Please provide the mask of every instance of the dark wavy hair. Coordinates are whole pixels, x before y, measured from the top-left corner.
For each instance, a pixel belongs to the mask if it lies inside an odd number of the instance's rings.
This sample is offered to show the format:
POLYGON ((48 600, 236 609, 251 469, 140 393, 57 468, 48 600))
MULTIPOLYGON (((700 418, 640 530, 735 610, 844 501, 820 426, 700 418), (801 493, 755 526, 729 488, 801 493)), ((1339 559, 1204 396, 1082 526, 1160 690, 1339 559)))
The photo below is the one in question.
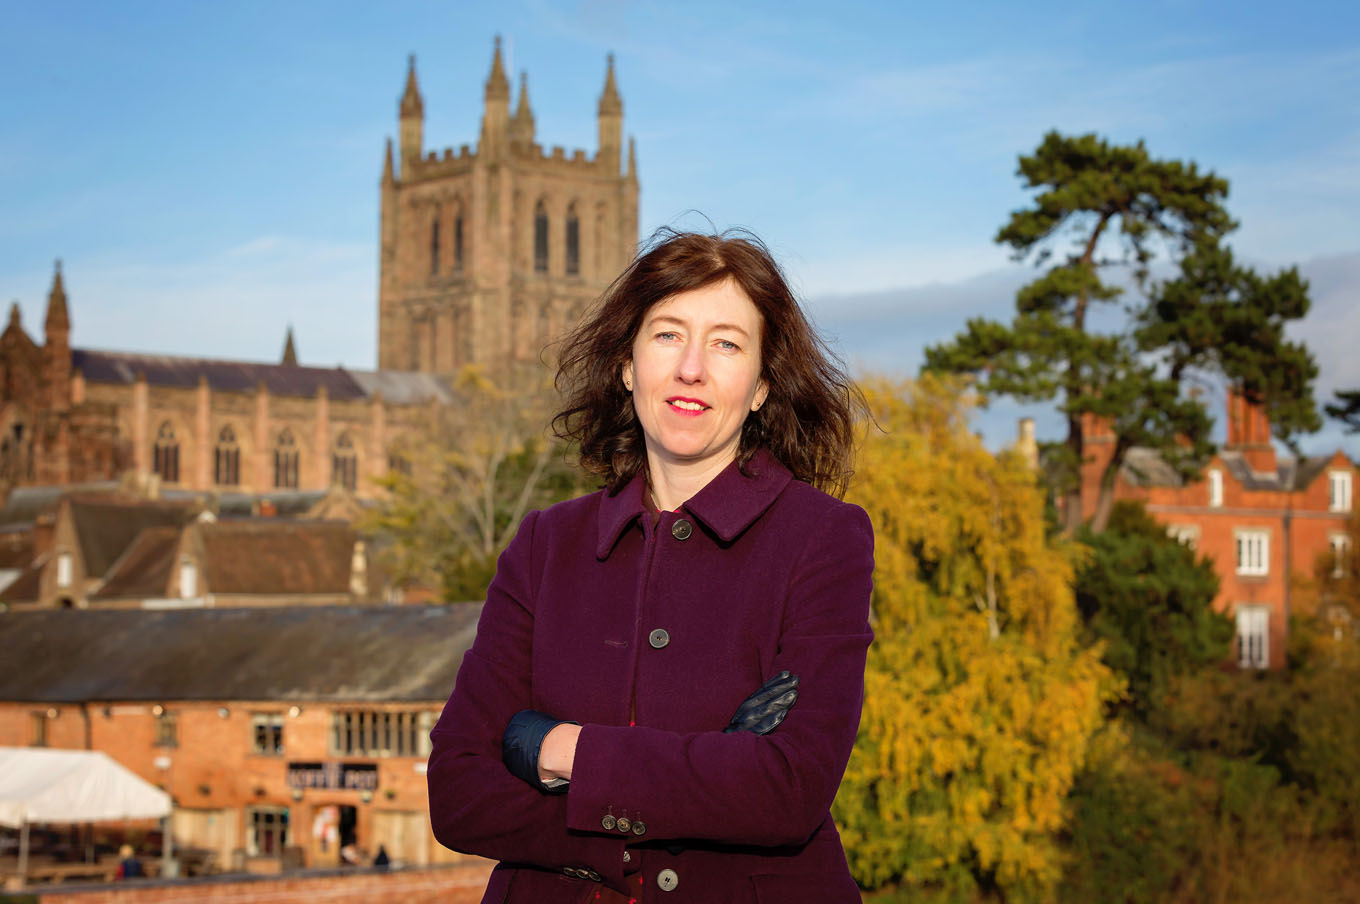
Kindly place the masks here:
POLYGON ((654 234, 623 274, 611 285, 580 325, 562 340, 556 384, 566 403, 552 421, 558 437, 578 443, 582 468, 603 478, 610 492, 615 492, 647 466, 645 439, 631 399, 620 378, 623 365, 631 359, 633 342, 648 309, 670 296, 730 279, 740 286, 761 314, 761 376, 769 390, 765 403, 744 421, 737 459, 743 469, 760 446, 765 446, 798 478, 840 497, 851 475, 856 417, 867 410, 864 398, 845 372, 842 363, 811 326, 770 252, 756 236, 742 230, 709 235, 663 229, 654 234))

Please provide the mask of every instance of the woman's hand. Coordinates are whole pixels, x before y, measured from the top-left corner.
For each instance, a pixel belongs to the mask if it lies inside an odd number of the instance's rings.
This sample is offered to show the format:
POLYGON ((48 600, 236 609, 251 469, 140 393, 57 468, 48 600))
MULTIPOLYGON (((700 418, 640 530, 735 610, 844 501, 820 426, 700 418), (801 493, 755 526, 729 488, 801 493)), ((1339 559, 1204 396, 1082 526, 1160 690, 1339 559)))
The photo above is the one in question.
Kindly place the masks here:
POLYGON ((798 677, 785 670, 769 680, 738 706, 724 733, 747 731, 759 735, 765 735, 771 732, 782 722, 797 699, 798 677))
MULTIPOLYGON (((535 710, 523 710, 512 717, 502 738, 502 758, 509 771, 530 785, 547 791, 564 792, 572 776, 576 747, 581 728, 577 723, 559 720, 535 710)), ((798 677, 785 670, 770 679, 738 706, 724 733, 747 731, 761 736, 770 733, 782 722, 797 699, 798 677)))
POLYGON ((580 728, 578 724, 559 720, 535 710, 522 710, 512 717, 502 737, 502 759, 509 771, 527 783, 542 790, 564 792, 570 778, 576 743, 580 728))
POLYGON ((582 728, 577 723, 563 722, 555 726, 544 738, 538 761, 538 772, 543 781, 548 782, 558 780, 570 781, 577 742, 582 728))

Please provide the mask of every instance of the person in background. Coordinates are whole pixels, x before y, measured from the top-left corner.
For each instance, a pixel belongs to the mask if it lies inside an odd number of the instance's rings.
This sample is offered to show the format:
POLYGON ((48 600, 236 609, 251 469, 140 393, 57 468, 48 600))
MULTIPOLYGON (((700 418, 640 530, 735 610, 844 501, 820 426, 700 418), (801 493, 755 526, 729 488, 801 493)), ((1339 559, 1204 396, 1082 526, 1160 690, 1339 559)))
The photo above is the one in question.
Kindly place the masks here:
POLYGON ((834 904, 861 901, 829 811, 855 740, 862 702, 873 563, 871 524, 864 510, 839 500, 850 475, 855 425, 864 400, 815 334, 767 249, 755 237, 666 232, 655 239, 621 276, 561 348, 558 383, 566 404, 554 421, 558 434, 576 444, 584 467, 604 480, 605 489, 528 515, 499 561, 472 646, 464 656, 453 693, 434 729, 427 772, 433 832, 449 848, 497 859, 483 902, 764 902, 834 904))
POLYGON ((117 879, 127 879, 145 877, 145 871, 140 861, 135 855, 133 846, 125 843, 119 848, 119 855, 120 861, 115 874, 117 879))

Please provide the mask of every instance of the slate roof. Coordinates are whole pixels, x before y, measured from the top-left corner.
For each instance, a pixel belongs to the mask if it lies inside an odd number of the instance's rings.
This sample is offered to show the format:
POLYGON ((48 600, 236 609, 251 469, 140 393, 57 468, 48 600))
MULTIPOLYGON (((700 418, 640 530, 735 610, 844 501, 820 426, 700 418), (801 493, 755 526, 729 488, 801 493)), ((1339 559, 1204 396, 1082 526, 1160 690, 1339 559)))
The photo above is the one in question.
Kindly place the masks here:
POLYGON ((184 388, 195 388, 201 375, 213 390, 251 392, 262 381, 272 394, 311 397, 324 385, 330 399, 345 400, 364 398, 365 392, 344 370, 300 366, 82 349, 72 349, 72 364, 90 382, 134 384, 140 372, 150 385, 184 388))
POLYGON ((1127 451, 1120 473, 1121 477, 1132 486, 1149 487, 1180 487, 1184 485, 1184 481, 1174 468, 1165 461, 1155 450, 1142 447, 1133 447, 1127 451))
POLYGON ((1292 490, 1296 491, 1306 489, 1325 469, 1332 456, 1304 457, 1300 459, 1287 458, 1280 460, 1275 473, 1259 473, 1252 470, 1241 452, 1230 450, 1220 452, 1220 457, 1233 476, 1247 489, 1274 491, 1292 490))
MULTIPOLYGON (((1299 491, 1307 488, 1326 468, 1332 456, 1304 457, 1300 459, 1281 458, 1275 473, 1259 473, 1252 470, 1242 453, 1236 450, 1221 450, 1219 456, 1226 468, 1243 487, 1250 490, 1280 491, 1287 490, 1299 491)), ((1130 486, 1145 487, 1183 487, 1184 482, 1174 469, 1153 449, 1133 446, 1128 452, 1120 475, 1130 486)))
POLYGON ((117 480, 78 484, 15 487, 10 490, 0 511, 0 526, 32 524, 43 513, 55 510, 62 497, 74 493, 86 492, 97 493, 102 492, 111 493, 120 489, 117 480))
POLYGON ((446 700, 463 655, 474 639, 481 604, 363 607, 344 606, 162 610, 57 610, 5 614, 0 621, 0 701, 50 703, 195 700, 385 702, 446 700))
POLYGON ((451 404, 456 400, 445 379, 433 374, 416 372, 386 371, 361 371, 349 370, 348 374, 362 387, 367 395, 371 396, 380 391, 385 400, 397 404, 422 404, 433 397, 446 404, 451 404))
POLYGON ((228 392, 251 392, 262 382, 275 395, 314 397, 322 386, 332 400, 367 399, 380 392, 385 400, 397 404, 420 404, 433 397, 444 403, 453 402, 453 395, 444 379, 436 375, 418 372, 349 370, 341 367, 323 368, 289 364, 276 364, 87 349, 72 349, 72 364, 88 381, 132 385, 142 373, 150 385, 194 389, 202 376, 213 390, 228 392))
POLYGON ((69 501, 73 521, 87 576, 103 577, 144 528, 163 526, 180 526, 192 519, 194 511, 189 504, 90 498, 77 498, 69 501))
POLYGON ((176 550, 180 541, 181 529, 172 525, 143 529, 124 553, 112 567, 100 589, 90 597, 93 603, 115 599, 157 599, 166 595, 176 550))
POLYGON ((348 523, 340 521, 310 521, 253 518, 246 520, 224 520, 196 525, 203 548, 202 569, 207 592, 214 594, 261 594, 276 595, 348 593, 356 533, 348 523))

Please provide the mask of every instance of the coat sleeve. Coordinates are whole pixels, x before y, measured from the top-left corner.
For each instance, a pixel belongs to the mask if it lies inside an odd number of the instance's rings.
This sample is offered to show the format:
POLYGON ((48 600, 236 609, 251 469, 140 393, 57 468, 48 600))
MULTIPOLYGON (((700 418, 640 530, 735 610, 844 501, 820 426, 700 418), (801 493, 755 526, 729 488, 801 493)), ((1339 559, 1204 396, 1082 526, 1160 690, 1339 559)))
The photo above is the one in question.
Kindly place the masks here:
POLYGON ((453 693, 431 734, 432 750, 427 769, 431 822, 435 837, 448 848, 494 859, 552 869, 570 868, 596 870, 607 884, 623 890, 624 838, 570 831, 566 826, 566 796, 543 794, 512 775, 501 761, 501 739, 510 715, 531 705, 530 692, 533 607, 531 584, 533 535, 538 513, 527 516, 509 547, 500 557, 496 577, 490 585, 474 643, 463 657, 453 693))
POLYGON ((873 562, 873 535, 867 513, 855 506, 839 503, 831 514, 809 529, 806 546, 794 560, 774 670, 787 669, 800 677, 799 699, 783 723, 768 736, 714 731, 683 734, 645 727, 584 726, 578 740, 566 813, 567 827, 597 832, 606 813, 632 813, 645 820, 645 839, 701 839, 723 843, 776 846, 803 844, 826 818, 854 744, 862 707, 864 666, 872 634, 868 621, 873 562))

